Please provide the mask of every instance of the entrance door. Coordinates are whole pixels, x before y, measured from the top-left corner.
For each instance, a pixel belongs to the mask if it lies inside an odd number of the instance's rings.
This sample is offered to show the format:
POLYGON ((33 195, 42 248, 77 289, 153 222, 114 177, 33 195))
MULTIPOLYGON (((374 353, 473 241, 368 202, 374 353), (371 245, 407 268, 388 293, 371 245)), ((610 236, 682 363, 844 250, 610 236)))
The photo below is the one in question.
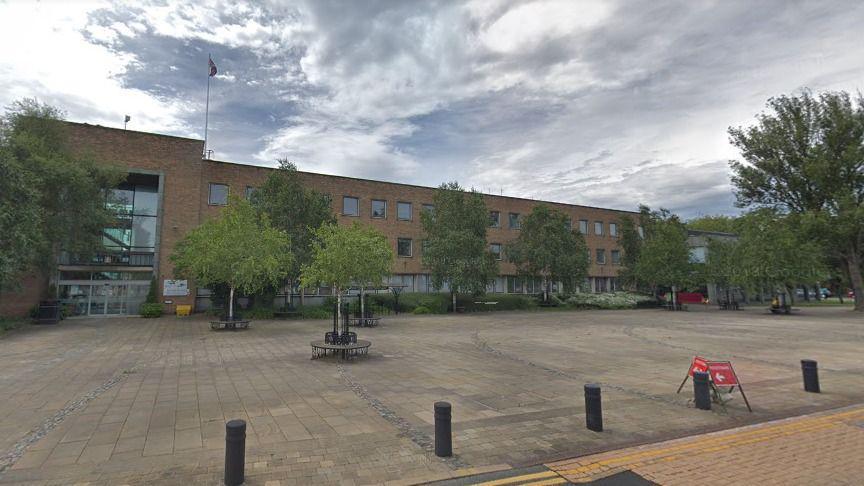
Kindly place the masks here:
POLYGON ((119 315, 126 314, 126 302, 127 286, 123 284, 118 285, 112 284, 107 286, 108 287, 105 298, 106 306, 106 315, 119 315))
POLYGON ((108 284, 91 285, 91 294, 89 315, 105 315, 106 299, 110 285, 108 284))

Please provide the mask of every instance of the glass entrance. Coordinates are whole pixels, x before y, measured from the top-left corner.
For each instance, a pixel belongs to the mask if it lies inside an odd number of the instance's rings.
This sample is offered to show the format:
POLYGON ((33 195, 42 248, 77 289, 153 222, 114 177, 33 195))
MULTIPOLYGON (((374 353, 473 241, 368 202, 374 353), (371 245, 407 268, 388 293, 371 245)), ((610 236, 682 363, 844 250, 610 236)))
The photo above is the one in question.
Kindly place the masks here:
POLYGON ((61 272, 61 279, 59 283, 58 294, 63 305, 67 316, 102 316, 135 315, 139 313, 139 307, 145 301, 149 291, 150 281, 151 272, 73 272, 61 272))

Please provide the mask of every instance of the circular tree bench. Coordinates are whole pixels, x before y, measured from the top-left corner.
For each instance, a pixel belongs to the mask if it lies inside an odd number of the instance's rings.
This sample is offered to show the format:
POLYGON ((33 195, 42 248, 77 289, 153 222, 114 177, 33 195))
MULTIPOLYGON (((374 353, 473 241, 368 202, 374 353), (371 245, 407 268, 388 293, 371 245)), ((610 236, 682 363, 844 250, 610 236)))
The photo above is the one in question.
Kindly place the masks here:
POLYGON ((244 319, 237 317, 230 319, 228 317, 215 321, 210 321, 210 326, 212 330, 225 329, 237 330, 238 329, 248 329, 251 320, 244 319))
POLYGON ((372 343, 366 340, 358 340, 354 342, 346 344, 329 344, 325 340, 311 341, 312 353, 312 359, 316 359, 326 357, 331 351, 333 355, 341 355, 341 359, 350 359, 359 355, 366 355, 372 343))

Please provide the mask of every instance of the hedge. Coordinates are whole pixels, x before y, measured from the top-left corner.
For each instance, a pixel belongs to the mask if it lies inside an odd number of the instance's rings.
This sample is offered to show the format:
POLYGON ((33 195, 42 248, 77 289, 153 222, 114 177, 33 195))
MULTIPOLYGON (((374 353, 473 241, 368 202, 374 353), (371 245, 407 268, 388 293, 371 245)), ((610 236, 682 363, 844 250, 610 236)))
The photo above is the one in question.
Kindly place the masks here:
POLYGON ((142 317, 149 318, 156 318, 161 317, 162 313, 162 304, 158 303, 142 303, 139 308, 139 312, 142 317))

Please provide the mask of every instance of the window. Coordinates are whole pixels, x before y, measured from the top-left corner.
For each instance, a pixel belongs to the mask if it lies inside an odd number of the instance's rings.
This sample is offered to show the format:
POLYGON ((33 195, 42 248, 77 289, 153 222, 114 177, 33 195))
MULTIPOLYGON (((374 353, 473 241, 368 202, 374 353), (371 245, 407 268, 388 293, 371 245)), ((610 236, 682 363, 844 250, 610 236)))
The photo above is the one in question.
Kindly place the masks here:
POLYGON ((342 214, 348 216, 359 216, 359 199, 355 197, 343 196, 343 207, 342 214))
POLYGON ((412 257, 412 239, 408 238, 397 238, 397 255, 400 257, 412 257))
POLYGON ((638 226, 637 229, 637 231, 639 235, 639 237, 644 239, 644 230, 642 226, 638 226))
POLYGON ((572 218, 568 217, 566 220, 565 226, 568 231, 572 231, 572 218))
POLYGON ((209 187, 209 195, 208 204, 213 205, 227 205, 228 201, 229 189, 229 185, 224 184, 211 183, 209 187))
POLYGON ((611 250, 610 255, 611 253, 611 263, 615 265, 619 265, 620 263, 620 250, 611 250))
POLYGON ((490 244, 490 251, 495 255, 495 259, 498 260, 502 260, 502 255, 501 251, 502 249, 502 245, 498 243, 494 243, 490 244))
POLYGON ((520 229, 521 227, 521 222, 519 218, 519 213, 509 213, 509 227, 512 229, 520 229))
POLYGON ((422 210, 427 212, 434 215, 435 207, 433 204, 422 204, 422 210))
POLYGON ((373 199, 371 202, 371 217, 377 219, 386 219, 386 207, 387 205, 385 200, 377 200, 373 199))
POLYGON ((519 277, 513 276, 507 276, 507 293, 517 293, 519 294, 524 293, 523 283, 523 279, 519 277))
POLYGON ((497 228, 501 227, 500 226, 500 212, 498 211, 490 211, 489 214, 490 223, 490 227, 497 228))
POLYGON ((601 264, 601 265, 606 263, 605 253, 605 249, 596 249, 596 260, 597 264, 601 264))
POLYGON ((618 237, 617 224, 618 223, 609 223, 609 233, 611 237, 618 237))
POLYGON ((594 226, 594 234, 600 236, 604 235, 603 228, 603 222, 601 221, 595 221, 594 226))
POLYGON ((245 190, 245 198, 250 201, 253 195, 257 190, 257 187, 247 186, 245 190))
POLYGON ((409 202, 397 202, 397 219, 399 220, 410 221, 412 218, 412 204, 409 202))
POLYGON ((586 235, 588 234, 588 220, 579 220, 579 230, 581 234, 586 235))

